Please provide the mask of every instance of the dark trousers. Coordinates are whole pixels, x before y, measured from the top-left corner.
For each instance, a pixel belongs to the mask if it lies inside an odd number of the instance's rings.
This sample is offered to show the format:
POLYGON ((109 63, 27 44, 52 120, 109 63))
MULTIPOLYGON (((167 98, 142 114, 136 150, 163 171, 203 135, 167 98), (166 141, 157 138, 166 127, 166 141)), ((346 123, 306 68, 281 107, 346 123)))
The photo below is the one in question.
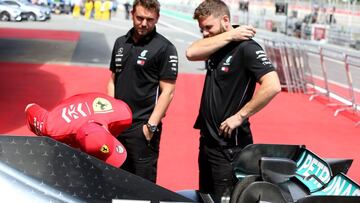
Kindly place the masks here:
POLYGON ((137 128, 130 131, 125 132, 118 136, 118 140, 122 143, 127 151, 127 159, 121 167, 122 169, 151 181, 155 183, 157 175, 157 164, 159 153, 159 149, 161 130, 161 125, 159 125, 159 131, 154 133, 154 135, 150 141, 150 142, 147 141, 143 133, 143 129, 142 125, 137 128))
POLYGON ((210 194, 215 202, 221 202, 221 197, 226 193, 230 193, 237 180, 234 173, 233 161, 238 154, 242 147, 230 147, 232 148, 221 147, 212 142, 208 141, 202 136, 200 139, 199 158, 198 156, 199 168, 199 188, 200 192, 210 194))

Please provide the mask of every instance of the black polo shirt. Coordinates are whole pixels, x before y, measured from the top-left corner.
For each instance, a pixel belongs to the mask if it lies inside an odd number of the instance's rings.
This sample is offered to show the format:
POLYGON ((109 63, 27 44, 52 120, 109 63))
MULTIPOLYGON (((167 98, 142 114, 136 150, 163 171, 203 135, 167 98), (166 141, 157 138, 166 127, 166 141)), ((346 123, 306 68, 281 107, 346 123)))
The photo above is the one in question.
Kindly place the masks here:
POLYGON ((223 146, 234 146, 238 145, 243 147, 253 142, 248 120, 244 121, 242 125, 233 131, 231 138, 226 139, 222 136, 218 135, 220 124, 228 118, 236 113, 252 98, 255 89, 256 83, 262 76, 271 71, 274 71, 274 67, 259 44, 252 40, 238 42, 232 42, 227 45, 209 57, 207 61, 207 72, 198 116, 194 127, 201 130, 206 139, 223 146))
POLYGON ((127 103, 133 112, 133 124, 131 129, 143 124, 145 122, 147 122, 154 108, 160 93, 159 90, 159 80, 176 80, 178 69, 178 58, 176 49, 174 45, 154 29, 153 31, 136 43, 132 40, 132 34, 135 29, 131 29, 127 34, 117 39, 113 49, 110 65, 110 69, 115 75, 115 98, 120 99, 127 103))

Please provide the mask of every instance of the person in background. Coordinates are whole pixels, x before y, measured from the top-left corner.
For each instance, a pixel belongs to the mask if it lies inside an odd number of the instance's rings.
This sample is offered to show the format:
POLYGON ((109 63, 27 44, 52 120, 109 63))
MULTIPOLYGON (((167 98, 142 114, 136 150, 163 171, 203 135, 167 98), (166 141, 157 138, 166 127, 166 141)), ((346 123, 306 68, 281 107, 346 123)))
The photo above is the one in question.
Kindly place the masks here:
POLYGON ((116 16, 117 11, 118 7, 118 1, 117 0, 113 0, 112 2, 112 6, 111 11, 112 9, 111 14, 112 16, 116 16))
POLYGON ((331 12, 327 15, 326 22, 327 24, 331 25, 336 24, 336 20, 334 15, 335 15, 336 8, 337 7, 333 6, 330 11, 331 12))
POLYGON ((319 14, 318 14, 316 23, 319 24, 326 24, 327 12, 327 11, 325 7, 321 7, 320 10, 319 14))
POLYGON ((102 0, 102 5, 101 12, 102 18, 101 16, 102 20, 103 20, 107 21, 111 19, 112 2, 113 1, 108 0, 104 0, 103 2, 102 0))
POLYGON ((312 12, 304 17, 303 22, 307 24, 313 24, 317 23, 317 19, 319 14, 319 6, 316 4, 315 4, 312 9, 312 12))
POLYGON ((128 157, 121 168, 156 183, 160 139, 162 130, 162 120, 172 100, 174 93, 178 70, 178 57, 176 48, 169 40, 157 32, 156 27, 160 14, 160 3, 156 0, 134 0, 131 15, 133 23, 133 28, 125 35, 118 38, 115 43, 112 53, 110 68, 112 74, 108 84, 108 94, 127 103, 133 111, 133 125, 119 137, 119 141, 123 143, 128 153, 128 157))
POLYGON ((100 20, 101 18, 101 13, 102 1, 100 0, 95 0, 94 5, 94 19, 96 20, 100 20))
POLYGON ((125 14, 125 18, 127 21, 130 17, 130 6, 131 6, 129 2, 128 1, 124 4, 125 14))
POLYGON ((71 0, 64 0, 64 12, 65 14, 69 14, 71 9, 71 0))
MULTIPOLYGON (((53 2, 54 4, 54 0, 47 0, 47 4, 49 7, 49 8, 53 9, 54 7, 53 2)), ((28 2, 29 2, 29 1, 28 0, 28 2)))
POLYGON ((80 17, 81 14, 82 0, 74 0, 74 5, 72 13, 73 13, 73 17, 77 18, 80 17))
POLYGON ((93 0, 87 0, 85 4, 85 15, 84 15, 86 19, 90 19, 92 17, 92 13, 94 5, 93 0))
POLYGON ((194 17, 197 21, 204 38, 194 42, 187 49, 186 56, 190 61, 206 60, 207 71, 199 111, 194 127, 200 130, 199 165, 199 192, 210 194, 215 202, 220 202, 223 195, 231 190, 236 181, 234 174, 234 164, 237 156, 241 149, 253 142, 249 118, 266 106, 281 90, 279 79, 272 64, 259 44, 251 39, 255 34, 254 27, 248 26, 232 27, 230 19, 230 13, 226 4, 220 0, 205 0, 195 9, 194 17), (260 85, 255 93, 256 83, 260 85))

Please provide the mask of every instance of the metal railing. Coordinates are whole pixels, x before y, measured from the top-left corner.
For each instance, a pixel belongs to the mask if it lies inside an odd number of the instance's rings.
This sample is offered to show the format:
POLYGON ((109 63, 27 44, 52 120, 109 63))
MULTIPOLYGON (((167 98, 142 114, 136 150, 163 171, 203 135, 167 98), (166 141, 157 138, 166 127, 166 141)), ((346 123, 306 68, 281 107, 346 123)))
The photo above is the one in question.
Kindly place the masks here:
MULTIPOLYGON (((360 93, 355 90, 352 71, 360 75, 360 54, 347 53, 343 51, 312 44, 302 41, 271 39, 262 39, 264 48, 276 68, 283 89, 289 92, 311 94, 309 98, 310 101, 319 96, 324 96, 329 100, 327 105, 335 107, 334 117, 343 111, 352 111, 354 115, 359 115, 360 109, 359 99, 360 93), (343 77, 343 84, 338 83, 334 84, 333 80, 328 79, 334 77, 341 80, 341 74, 343 77), (332 65, 333 70, 330 75, 329 67, 332 65)), ((356 126, 360 125, 360 121, 356 121, 356 126)))

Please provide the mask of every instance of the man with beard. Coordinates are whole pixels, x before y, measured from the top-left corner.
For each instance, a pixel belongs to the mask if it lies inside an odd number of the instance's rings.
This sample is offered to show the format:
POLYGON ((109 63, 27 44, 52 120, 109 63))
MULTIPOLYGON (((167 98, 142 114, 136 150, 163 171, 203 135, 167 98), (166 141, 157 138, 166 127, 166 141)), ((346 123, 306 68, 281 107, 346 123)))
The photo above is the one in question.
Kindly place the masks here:
POLYGON ((199 192, 211 194, 215 202, 220 202, 224 193, 232 187, 235 182, 233 163, 241 149, 248 145, 253 143, 252 134, 250 128, 249 118, 264 107, 281 89, 278 77, 272 64, 259 44, 251 39, 256 31, 250 26, 233 27, 230 22, 230 14, 227 6, 222 0, 205 0, 195 10, 194 17, 197 21, 204 38, 193 43, 187 50, 186 55, 189 60, 206 60, 207 72, 198 116, 194 127, 200 130, 199 167, 199 192), (259 82, 259 87, 255 93, 255 84, 259 82))
POLYGON ((174 92, 178 69, 178 58, 176 49, 172 43, 163 36, 157 32, 155 26, 159 19, 160 5, 157 0, 135 0, 133 3, 133 8, 131 12, 133 27, 126 35, 119 37, 116 41, 113 49, 110 67, 112 75, 108 84, 108 94, 127 103, 130 107, 133 113, 133 122, 131 127, 127 130, 118 138, 127 150, 128 156, 122 168, 130 172, 154 182, 156 182, 160 137, 162 129, 161 119, 165 116, 166 111, 172 100, 174 92))

